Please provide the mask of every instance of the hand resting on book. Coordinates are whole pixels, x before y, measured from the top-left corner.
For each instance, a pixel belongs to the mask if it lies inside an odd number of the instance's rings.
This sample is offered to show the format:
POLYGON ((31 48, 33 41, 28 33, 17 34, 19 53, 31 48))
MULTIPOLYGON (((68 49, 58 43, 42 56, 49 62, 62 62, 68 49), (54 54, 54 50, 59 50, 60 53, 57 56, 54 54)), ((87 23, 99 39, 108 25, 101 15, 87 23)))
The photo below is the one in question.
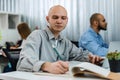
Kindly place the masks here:
POLYGON ((89 54, 88 53, 89 61, 94 64, 100 65, 101 61, 103 61, 105 59, 103 58, 95 55, 89 54))

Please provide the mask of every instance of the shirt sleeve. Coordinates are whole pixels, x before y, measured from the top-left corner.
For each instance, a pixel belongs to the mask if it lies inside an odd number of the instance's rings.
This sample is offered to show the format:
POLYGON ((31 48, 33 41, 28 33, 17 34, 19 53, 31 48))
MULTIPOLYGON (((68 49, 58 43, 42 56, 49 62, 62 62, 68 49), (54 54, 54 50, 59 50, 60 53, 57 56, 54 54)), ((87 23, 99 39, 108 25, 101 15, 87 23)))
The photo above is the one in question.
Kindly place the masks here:
POLYGON ((20 54, 20 56, 19 60, 17 64, 17 70, 22 71, 27 71, 31 72, 29 71, 34 72, 32 71, 36 72, 40 70, 41 66, 44 62, 45 61, 40 61, 39 58, 41 54, 40 55, 39 50, 41 44, 41 40, 40 33, 38 31, 34 31, 29 35, 31 36, 28 36, 26 43, 26 44, 23 48, 20 54))

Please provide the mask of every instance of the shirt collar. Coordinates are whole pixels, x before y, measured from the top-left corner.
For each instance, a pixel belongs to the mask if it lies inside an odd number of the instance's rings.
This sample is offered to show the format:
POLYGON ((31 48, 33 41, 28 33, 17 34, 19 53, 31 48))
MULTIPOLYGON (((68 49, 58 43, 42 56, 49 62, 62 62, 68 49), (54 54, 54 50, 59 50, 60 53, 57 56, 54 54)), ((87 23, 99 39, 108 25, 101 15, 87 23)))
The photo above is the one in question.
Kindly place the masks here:
MULTIPOLYGON (((54 35, 48 27, 45 29, 45 30, 48 36, 49 40, 54 39, 55 39, 55 36, 54 35)), ((58 37, 58 40, 63 40, 63 38, 60 34, 58 37)))
POLYGON ((92 29, 90 25, 89 31, 94 35, 97 37, 99 37, 99 33, 97 34, 93 29, 93 27, 92 29))

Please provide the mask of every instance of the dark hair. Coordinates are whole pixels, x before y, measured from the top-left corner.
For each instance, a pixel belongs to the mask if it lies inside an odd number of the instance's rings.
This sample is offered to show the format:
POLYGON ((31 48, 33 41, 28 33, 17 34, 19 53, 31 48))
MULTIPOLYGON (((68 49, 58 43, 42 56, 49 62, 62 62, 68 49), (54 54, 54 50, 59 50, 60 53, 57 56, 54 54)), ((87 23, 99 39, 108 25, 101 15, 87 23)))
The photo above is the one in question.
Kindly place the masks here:
POLYGON ((22 39, 26 39, 31 32, 30 28, 29 28, 28 24, 23 22, 24 23, 20 23, 17 27, 19 33, 22 39))
POLYGON ((99 20, 98 16, 102 14, 98 13, 94 13, 90 18, 90 24, 92 25, 94 21, 98 21, 99 20))

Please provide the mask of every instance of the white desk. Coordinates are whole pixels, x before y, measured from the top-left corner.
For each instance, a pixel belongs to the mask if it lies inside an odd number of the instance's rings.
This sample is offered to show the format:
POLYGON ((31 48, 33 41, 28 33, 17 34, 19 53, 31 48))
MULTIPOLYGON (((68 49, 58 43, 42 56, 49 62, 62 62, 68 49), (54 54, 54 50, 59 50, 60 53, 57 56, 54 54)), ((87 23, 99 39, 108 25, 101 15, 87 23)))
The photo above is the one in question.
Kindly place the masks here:
POLYGON ((77 78, 73 77, 69 75, 69 73, 62 75, 58 75, 50 74, 46 73, 37 75, 34 73, 26 72, 14 71, 16 72, 2 73, 0 75, 0 80, 2 79, 5 80, 101 80, 103 79, 93 78, 79 78, 81 77, 77 78))

